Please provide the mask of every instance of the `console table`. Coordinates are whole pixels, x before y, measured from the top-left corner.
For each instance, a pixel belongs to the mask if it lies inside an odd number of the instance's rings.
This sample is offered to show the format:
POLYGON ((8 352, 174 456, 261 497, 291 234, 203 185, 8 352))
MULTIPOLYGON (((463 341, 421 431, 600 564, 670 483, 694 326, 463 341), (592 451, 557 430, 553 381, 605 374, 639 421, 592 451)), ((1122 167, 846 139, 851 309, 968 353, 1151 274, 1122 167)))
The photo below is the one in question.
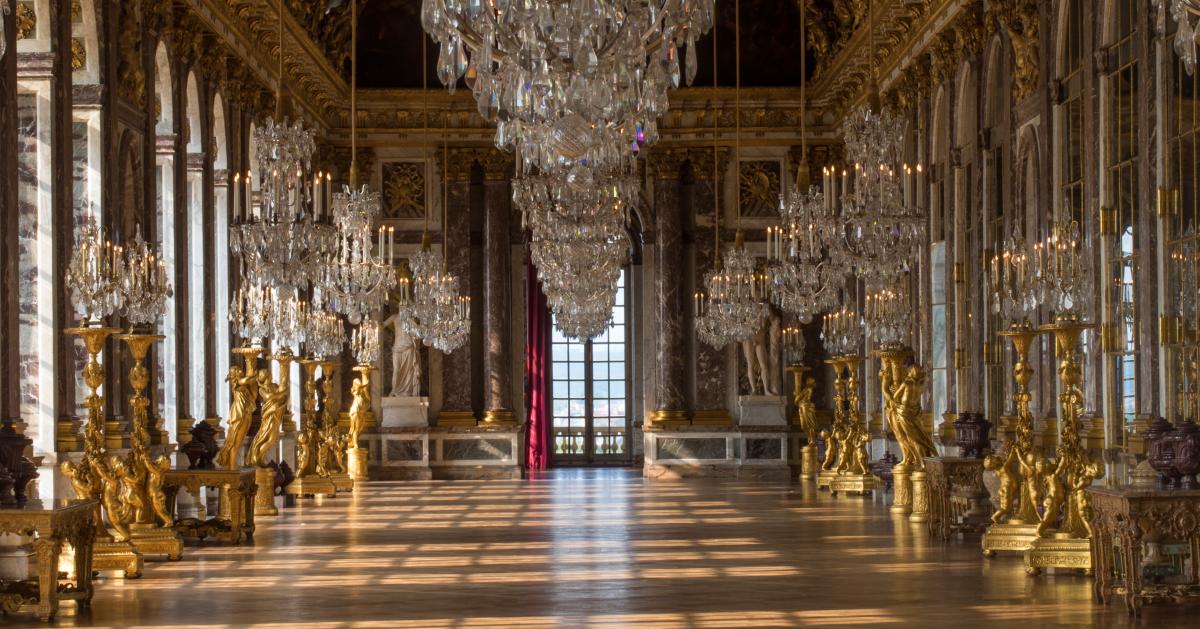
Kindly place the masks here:
POLYGON ((168 510, 175 515, 178 491, 183 487, 199 500, 201 487, 211 487, 219 490, 219 509, 216 517, 205 520, 194 518, 177 519, 175 528, 180 535, 201 540, 213 538, 235 544, 252 541, 255 528, 254 519, 254 502, 257 489, 256 468, 242 468, 237 470, 217 469, 172 469, 165 472, 164 489, 168 510))
POLYGON ((1091 500, 1092 562, 1096 574, 1095 593, 1100 602, 1109 603, 1116 594, 1122 594, 1130 614, 1137 614, 1145 603, 1172 601, 1200 594, 1200 490, 1170 490, 1134 487, 1107 488, 1098 487, 1087 490, 1091 500))
POLYGON ((81 607, 89 605, 93 594, 92 579, 92 547, 96 534, 97 501, 91 499, 53 502, 31 501, 21 508, 0 509, 0 532, 35 537, 33 549, 37 559, 38 574, 36 591, 25 586, 25 582, 8 583, 0 595, 0 605, 6 611, 15 611, 27 606, 36 605, 37 614, 42 621, 49 621, 56 615, 61 599, 76 600, 81 607), (60 555, 64 544, 71 545, 75 554, 75 584, 60 584, 58 568, 60 555))
POLYGON ((957 532, 982 531, 988 523, 988 493, 982 481, 983 459, 950 457, 927 457, 923 459, 928 478, 930 506, 929 533, 947 540, 957 532))

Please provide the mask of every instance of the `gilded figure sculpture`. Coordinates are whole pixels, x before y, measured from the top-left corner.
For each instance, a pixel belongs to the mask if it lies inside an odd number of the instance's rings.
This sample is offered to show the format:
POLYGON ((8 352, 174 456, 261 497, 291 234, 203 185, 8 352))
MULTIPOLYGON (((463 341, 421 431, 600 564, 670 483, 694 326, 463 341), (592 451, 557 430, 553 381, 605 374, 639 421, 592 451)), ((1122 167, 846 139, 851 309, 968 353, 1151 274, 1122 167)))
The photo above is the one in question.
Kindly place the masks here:
POLYGON ((246 462, 247 466, 264 467, 268 462, 268 457, 277 442, 284 415, 287 408, 290 394, 287 382, 273 383, 265 370, 258 372, 258 393, 262 403, 259 428, 248 450, 246 462))
POLYGON ((810 444, 815 443, 817 434, 816 409, 812 399, 815 387, 815 380, 810 377, 805 380, 803 387, 796 391, 795 398, 800 427, 804 432, 810 444))
POLYGON ((367 416, 371 409, 369 371, 365 370, 359 370, 360 376, 354 379, 351 386, 351 393, 352 401, 348 412, 349 418, 349 442, 352 447, 356 447, 359 442, 359 435, 365 427, 367 416))
POLYGON ((885 401, 890 401, 892 408, 891 425, 902 452, 901 464, 906 470, 914 471, 923 469, 923 457, 936 455, 936 449, 929 434, 921 423, 921 413, 920 398, 924 383, 924 371, 914 363, 909 369, 903 380, 889 394, 885 388, 885 401))
POLYGON ((992 523, 1000 523, 1004 521, 1012 507, 1014 495, 1019 491, 1018 477, 1008 472, 1009 460, 996 455, 988 455, 984 460, 983 465, 984 469, 996 473, 1000 481, 995 504, 996 508, 991 517, 992 523))
POLYGON ((163 454, 153 460, 147 455, 143 454, 143 464, 146 471, 146 484, 153 511, 164 527, 170 527, 174 525, 174 519, 166 505, 165 494, 163 490, 164 476, 171 464, 169 457, 163 454))
POLYGON ((258 385, 257 374, 253 372, 245 373, 239 366, 231 366, 226 381, 230 383, 233 395, 228 416, 228 423, 225 442, 218 454, 216 460, 219 466, 229 469, 237 468, 239 452, 249 430, 255 408, 258 385))
POLYGON ((93 470, 98 476, 102 485, 101 500, 108 518, 114 540, 120 542, 128 540, 130 536, 129 522, 130 518, 129 510, 122 501, 124 475, 122 471, 125 467, 117 456, 110 456, 107 460, 93 466, 93 470))
POLYGON ((1045 536, 1059 519, 1061 509, 1065 503, 1067 490, 1062 478, 1066 473, 1067 459, 1060 459, 1056 467, 1049 460, 1036 460, 1035 469, 1039 484, 1045 488, 1045 497, 1043 501, 1043 511, 1037 530, 1038 536, 1045 536))

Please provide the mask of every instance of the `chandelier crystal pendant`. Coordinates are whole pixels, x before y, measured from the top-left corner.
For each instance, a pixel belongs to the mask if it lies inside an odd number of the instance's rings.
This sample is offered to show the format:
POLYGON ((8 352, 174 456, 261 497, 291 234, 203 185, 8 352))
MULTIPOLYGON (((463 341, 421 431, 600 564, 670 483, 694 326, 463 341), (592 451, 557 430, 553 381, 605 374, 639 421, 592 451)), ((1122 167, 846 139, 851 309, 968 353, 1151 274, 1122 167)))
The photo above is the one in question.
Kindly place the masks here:
POLYGON ((359 365, 377 365, 379 358, 379 327, 374 321, 366 321, 352 330, 350 342, 351 349, 359 365))
POLYGON ((871 337, 877 345, 884 349, 906 347, 910 346, 913 323, 913 310, 908 289, 908 278, 905 273, 894 285, 870 292, 866 295, 864 318, 869 327, 871 337))
MULTIPOLYGON (((1177 25, 1174 41, 1174 48, 1184 65, 1186 71, 1190 76, 1194 71, 1197 58, 1196 49, 1197 45, 1196 18, 1200 16, 1200 0, 1170 0, 1170 12, 1177 25)), ((1167 0, 1158 0, 1159 10, 1164 10, 1167 0)))
POLYGON ((1039 304, 1041 291, 1034 262, 1038 259, 1041 248, 1041 242, 1030 248, 1015 228, 1013 234, 1005 241, 1002 252, 991 259, 987 280, 993 313, 999 316, 1011 326, 1029 326, 1039 304))
POLYGON ((421 15, 423 29, 441 45, 436 66, 439 78, 452 92, 458 80, 466 76, 481 117, 497 122, 495 145, 503 150, 517 149, 519 162, 546 171, 583 161, 604 168, 616 167, 641 145, 657 141, 657 118, 668 109, 667 89, 691 82, 696 72, 695 40, 713 26, 714 0, 500 0, 490 3, 473 0, 423 0, 421 15), (687 48, 681 64, 680 49, 687 48))
POLYGON ((345 334, 342 320, 339 315, 326 311, 317 310, 310 313, 306 323, 306 334, 305 348, 308 354, 315 358, 325 360, 332 360, 340 355, 345 341, 345 334))
POLYGON ((234 333, 252 346, 260 346, 271 333, 272 315, 274 304, 274 289, 248 284, 243 286, 235 293, 230 305, 229 317, 234 333))
POLYGON ((1047 236, 1039 243, 1034 246, 1032 259, 1035 269, 1037 289, 1040 304, 1050 310, 1054 317, 1084 321, 1088 305, 1094 302, 1094 275, 1089 257, 1084 249, 1080 225, 1077 221, 1063 221, 1052 225, 1047 236))
MULTIPOLYGON (((260 203, 252 208, 250 203, 241 204, 230 228, 229 243, 231 252, 240 258, 244 277, 252 276, 271 284, 305 289, 319 278, 320 270, 334 251, 337 244, 336 230, 330 216, 330 177, 312 174, 312 157, 316 147, 313 131, 305 129, 300 121, 290 122, 283 116, 284 93, 283 88, 283 0, 279 4, 279 85, 275 115, 254 131, 256 149, 254 159, 260 186, 260 203)), ((251 178, 249 174, 246 178, 247 188, 251 178)))
POLYGON ((824 314, 821 336, 823 345, 831 357, 857 355, 860 351, 864 336, 863 329, 863 322, 855 311, 847 305, 843 304, 839 309, 824 314))

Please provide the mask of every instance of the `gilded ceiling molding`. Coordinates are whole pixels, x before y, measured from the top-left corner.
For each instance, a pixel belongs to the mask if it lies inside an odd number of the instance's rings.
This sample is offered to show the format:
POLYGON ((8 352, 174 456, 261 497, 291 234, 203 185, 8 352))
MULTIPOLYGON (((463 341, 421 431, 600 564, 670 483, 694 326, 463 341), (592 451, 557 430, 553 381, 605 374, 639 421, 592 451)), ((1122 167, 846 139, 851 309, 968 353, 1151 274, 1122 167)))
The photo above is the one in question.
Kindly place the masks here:
POLYGON ((994 0, 988 9, 1008 36, 1012 47, 1014 63, 1012 85, 1014 97, 1019 103, 1031 94, 1040 81, 1039 35, 1040 23, 1038 0, 994 0))
POLYGON ((120 35, 117 42, 118 56, 118 77, 117 94, 141 110, 146 104, 146 77, 142 62, 141 51, 144 38, 141 5, 140 1, 120 3, 120 13, 118 21, 120 35))
MULTIPOLYGON (((706 148, 698 146, 687 148, 687 160, 691 162, 692 171, 694 179, 698 181, 712 181, 714 177, 714 153, 712 147, 706 148)), ((728 147, 718 147, 716 153, 717 167, 716 171, 719 179, 721 173, 725 172, 727 166, 732 157, 733 151, 728 147)))
POLYGON ((689 160, 689 151, 685 148, 674 147, 670 148, 659 145, 650 150, 646 156, 647 166, 654 179, 677 180, 681 177, 683 163, 689 160))

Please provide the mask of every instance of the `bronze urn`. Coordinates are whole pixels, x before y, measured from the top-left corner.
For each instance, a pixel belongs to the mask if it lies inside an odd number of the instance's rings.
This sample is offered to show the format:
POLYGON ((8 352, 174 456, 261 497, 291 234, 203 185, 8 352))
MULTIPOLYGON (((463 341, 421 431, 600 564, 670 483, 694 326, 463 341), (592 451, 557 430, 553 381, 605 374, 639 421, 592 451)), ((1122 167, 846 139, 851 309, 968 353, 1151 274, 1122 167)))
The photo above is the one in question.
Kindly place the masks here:
POLYGON ((960 457, 972 459, 981 459, 990 447, 990 431, 993 424, 980 413, 970 412, 963 412, 954 423, 956 438, 956 444, 960 451, 960 457))

